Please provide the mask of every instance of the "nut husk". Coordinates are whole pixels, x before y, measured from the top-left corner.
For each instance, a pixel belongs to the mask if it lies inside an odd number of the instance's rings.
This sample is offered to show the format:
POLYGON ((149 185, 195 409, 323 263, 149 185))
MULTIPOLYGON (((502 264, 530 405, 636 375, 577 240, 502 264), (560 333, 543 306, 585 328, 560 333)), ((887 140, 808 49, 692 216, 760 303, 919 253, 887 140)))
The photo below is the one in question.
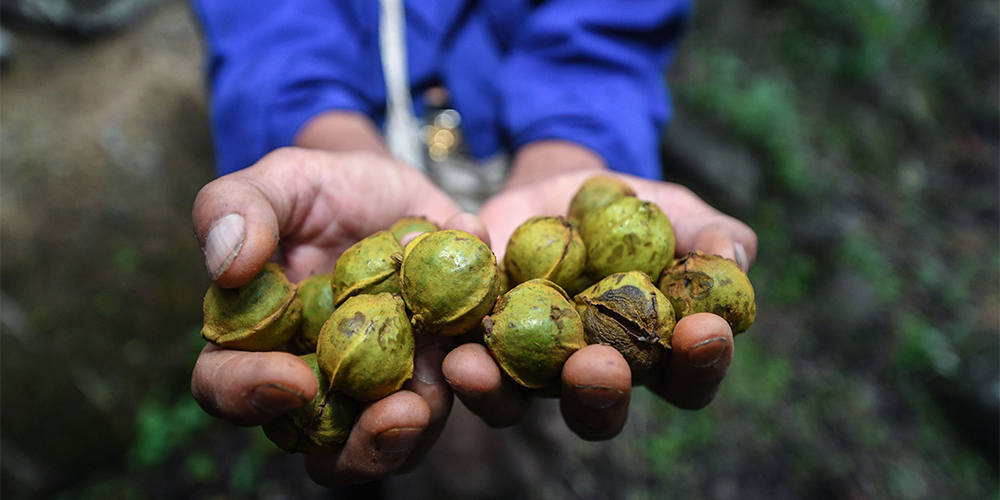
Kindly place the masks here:
POLYGON ((315 397, 309 402, 301 407, 283 414, 261 426, 266 436, 280 448, 287 451, 307 454, 327 452, 331 451, 347 439, 360 406, 358 402, 338 392, 329 390, 329 383, 319 370, 316 353, 299 356, 311 366, 318 380, 319 388, 315 397))
POLYGON ((658 277, 674 256, 675 242, 671 222, 655 203, 641 200, 635 197, 623 197, 590 213, 585 220, 581 233, 587 249, 586 273, 593 278, 598 279, 617 273, 636 270, 641 271, 652 277, 658 277))
POLYGON ((400 294, 399 274, 399 261, 392 256, 398 256, 403 250, 397 239, 388 231, 379 231, 359 241, 347 249, 338 259, 331 278, 334 303, 337 307, 351 296, 384 292, 400 294))
POLYGON ((376 295, 359 295, 349 298, 336 309, 324 326, 319 337, 317 352, 319 367, 330 382, 330 387, 360 401, 372 401, 380 399, 396 391, 413 375, 414 341, 412 328, 406 314, 405 307, 400 297, 389 293, 381 293, 376 295))
POLYGON ((548 279, 563 288, 571 287, 583 271, 587 252, 579 232, 566 218, 559 216, 535 216, 522 223, 514 232, 508 242, 504 259, 504 264, 513 286, 535 278, 548 279))
POLYGON ((494 312, 483 319, 484 340, 491 353, 506 374, 523 386, 531 388, 540 388, 551 386, 558 378, 565 362, 571 354, 585 346, 582 321, 566 293, 553 282, 542 279, 534 279, 520 284, 496 301, 494 312))
POLYGON ((259 273, 246 284, 232 289, 225 289, 213 284, 206 293, 203 305, 204 324, 200 335, 207 341, 223 348, 254 351, 265 351, 272 350, 289 340, 296 331, 302 316, 302 305, 297 293, 297 286, 289 281, 281 267, 276 263, 268 262, 259 273))
POLYGON ((318 337, 323 325, 331 315, 335 308, 333 301, 333 293, 331 283, 332 273, 325 273, 312 276, 298 283, 298 294, 302 302, 302 319, 298 331, 292 338, 293 343, 301 350, 307 352, 315 352, 318 337))
POLYGON ((599 175, 590 178, 583 183, 571 201, 568 215, 570 220, 582 224, 588 214, 593 211, 626 196, 636 196, 635 191, 629 184, 615 177, 604 175, 599 175))
POLYGON ((500 292, 501 283, 495 254, 477 237, 461 230, 443 230, 420 235, 408 244, 404 252, 401 267, 402 294, 407 305, 412 312, 412 321, 415 326, 429 332, 449 336, 459 335, 477 326, 491 309, 500 292))
POLYGON ((631 368, 633 384, 642 383, 648 370, 662 359, 666 349, 670 349, 670 341, 676 321, 670 301, 657 289, 647 275, 638 271, 611 275, 574 297, 583 322, 585 338, 588 344, 605 344, 616 348, 625 358, 631 368))
POLYGON ((398 220, 388 229, 398 241, 408 234, 416 232, 430 232, 439 230, 437 225, 426 218, 422 216, 409 216, 398 220))
POLYGON ((678 319, 699 312, 708 312, 723 317, 730 325, 734 335, 746 331, 754 322, 756 310, 754 289, 748 278, 734 261, 716 255, 699 252, 692 252, 664 271, 659 283, 660 289, 672 303, 678 319))

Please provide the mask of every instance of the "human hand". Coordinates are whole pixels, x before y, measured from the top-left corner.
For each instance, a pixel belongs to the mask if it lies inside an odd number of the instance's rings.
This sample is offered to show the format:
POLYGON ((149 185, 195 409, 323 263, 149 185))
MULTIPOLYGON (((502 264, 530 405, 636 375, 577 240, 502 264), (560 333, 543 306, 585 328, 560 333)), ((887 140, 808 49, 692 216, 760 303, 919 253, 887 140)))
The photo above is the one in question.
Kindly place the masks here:
MULTIPOLYGON (((596 174, 616 175, 635 187, 638 197, 655 202, 670 218, 675 232, 677 256, 696 249, 734 259, 745 272, 756 254, 756 235, 745 224, 714 209, 685 187, 610 172, 587 151, 563 144, 557 145, 560 158, 574 158, 573 167, 547 175, 539 175, 535 169, 525 176, 517 176, 517 165, 505 189, 486 203, 478 214, 489 230, 495 252, 502 260, 508 239, 519 224, 536 214, 565 215, 573 196, 585 180, 596 174)), ((592 344, 573 354, 563 367, 560 406, 567 425, 583 439, 601 440, 615 437, 625 425, 631 390, 631 373, 625 360, 614 348, 592 344)), ((672 339, 672 346, 656 380, 649 385, 651 390, 676 406, 689 409, 702 408, 713 399, 729 367, 733 354, 733 335, 728 323, 720 317, 704 313, 685 317, 677 323, 672 339)), ((469 344, 457 347, 444 359, 443 372, 459 399, 472 411, 494 426, 504 426, 520 421, 532 397, 532 392, 519 386, 501 371, 483 345, 469 344)))
MULTIPOLYGON (((416 170, 380 155, 368 153, 333 153, 301 149, 283 149, 270 154, 251 167, 212 181, 201 190, 194 204, 193 221, 212 279, 222 287, 235 287, 249 281, 273 255, 293 282, 331 270, 338 256, 352 244, 407 215, 419 214, 443 223, 444 228, 465 230, 489 241, 484 227, 474 215, 461 213, 460 208, 416 170)), ((416 466, 439 434, 451 409, 452 394, 441 373, 442 359, 452 346, 451 339, 421 335, 417 336, 414 376, 400 391, 364 408, 343 447, 328 455, 306 455, 306 470, 317 483, 328 485, 364 482, 416 466)), ((286 352, 247 352, 222 349, 210 344, 201 352, 192 376, 192 393, 206 412, 241 425, 259 425, 312 399, 319 388, 313 370, 297 356, 286 352)))

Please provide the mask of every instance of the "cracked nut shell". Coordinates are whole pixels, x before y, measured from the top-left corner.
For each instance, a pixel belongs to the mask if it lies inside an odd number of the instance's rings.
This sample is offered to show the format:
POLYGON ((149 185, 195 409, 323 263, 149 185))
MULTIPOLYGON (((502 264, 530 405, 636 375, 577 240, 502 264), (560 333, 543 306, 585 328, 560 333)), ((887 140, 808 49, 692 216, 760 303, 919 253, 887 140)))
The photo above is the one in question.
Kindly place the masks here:
POLYGON ((723 317, 730 325, 734 335, 746 331, 754 323, 756 310, 754 289, 748 278, 735 262, 717 255, 694 252, 684 257, 663 272, 659 284, 660 289, 672 303, 678 319, 699 312, 708 312, 723 317))
POLYGON ((643 272, 632 271, 608 276, 574 298, 583 322, 585 338, 588 344, 605 344, 616 348, 625 358, 631 368, 633 384, 640 384, 648 370, 662 359, 666 349, 670 349, 670 341, 676 321, 671 303, 643 272))

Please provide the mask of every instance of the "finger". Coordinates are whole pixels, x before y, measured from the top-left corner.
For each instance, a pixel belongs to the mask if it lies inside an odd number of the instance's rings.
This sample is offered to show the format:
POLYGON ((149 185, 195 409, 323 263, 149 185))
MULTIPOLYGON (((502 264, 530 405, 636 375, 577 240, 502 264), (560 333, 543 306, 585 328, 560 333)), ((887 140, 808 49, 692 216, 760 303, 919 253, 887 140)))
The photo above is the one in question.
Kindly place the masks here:
POLYGON ((683 318, 677 323, 671 340, 672 349, 664 364, 664 371, 660 379, 650 388, 676 407, 688 409, 701 409, 713 400, 730 366, 734 350, 733 338, 730 326, 722 317, 709 313, 698 313, 683 318))
POLYGON ((331 454, 305 455, 306 472, 319 485, 329 486, 362 483, 383 477, 396 472, 406 460, 430 422, 431 411, 424 399, 415 393, 403 390, 377 401, 365 408, 359 416, 344 446, 331 454))
POLYGON ((429 407, 430 413, 428 425, 404 464, 399 468, 399 472, 406 472, 417 467, 442 432, 453 405, 453 394, 442 373, 442 364, 451 344, 447 339, 419 346, 414 358, 414 375, 403 387, 422 397, 429 407))
POLYGON ((623 356, 613 347, 596 344, 586 347, 576 352, 567 360, 562 373, 562 394, 560 405, 564 419, 571 430, 582 438, 588 440, 607 440, 618 435, 626 423, 631 391, 631 371, 623 356))
POLYGON ((441 227, 443 229, 455 229, 467 232, 476 236, 489 246, 490 244, 490 237, 489 232, 481 219, 473 213, 463 212, 454 215, 444 222, 441 227))
POLYGON ((459 212, 459 208, 424 176, 412 168, 373 154, 336 154, 320 151, 286 148, 272 152, 251 167, 220 178, 206 185, 197 196, 192 215, 196 232, 204 252, 209 273, 220 286, 231 287, 241 285, 257 274, 263 265, 281 245, 283 259, 291 279, 303 279, 312 271, 332 268, 333 260, 351 244, 379 230, 385 229, 405 214, 419 213, 436 220, 444 220, 459 212))
POLYGON ((742 223, 735 224, 732 220, 720 220, 702 227, 695 237, 691 249, 678 247, 678 254, 686 254, 694 249, 707 253, 719 255, 735 262, 746 274, 755 259, 757 242, 756 235, 742 223), (744 231, 744 227, 748 232, 744 231))
POLYGON ((192 393, 199 404, 206 412, 214 416, 226 419, 240 425, 253 426, 266 422, 283 413, 299 407, 312 400, 318 389, 318 382, 311 367, 296 356, 285 352, 247 352, 222 349, 210 344, 203 349, 194 368, 192 378, 192 393))
POLYGON ((521 420, 526 412, 532 399, 531 392, 502 373, 485 346, 473 343, 459 345, 445 357, 442 367, 443 375, 456 395, 469 410, 480 417, 489 425, 495 427, 503 427, 511 425, 521 420))
POLYGON ((753 230, 744 223, 719 211, 705 202, 688 188, 675 184, 651 181, 625 176, 621 177, 634 185, 640 198, 647 199, 656 203, 661 208, 671 221, 676 239, 676 255, 684 255, 695 250, 717 254, 736 261, 745 272, 750 268, 755 257, 757 248, 757 237, 753 230))

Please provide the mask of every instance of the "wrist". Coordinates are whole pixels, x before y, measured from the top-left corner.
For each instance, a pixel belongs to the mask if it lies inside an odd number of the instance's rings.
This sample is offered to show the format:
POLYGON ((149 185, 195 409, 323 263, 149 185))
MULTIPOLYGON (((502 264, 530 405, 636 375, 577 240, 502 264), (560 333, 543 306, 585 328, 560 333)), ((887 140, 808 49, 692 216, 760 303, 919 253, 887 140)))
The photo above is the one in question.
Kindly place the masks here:
POLYGON ((530 184, 542 179, 561 174, 576 172, 589 171, 599 172, 609 170, 603 158, 592 150, 576 143, 560 140, 542 140, 527 144, 518 149, 515 155, 505 187, 507 189, 530 184))
POLYGON ((392 157, 383 139, 380 131, 371 119, 364 115, 353 111, 341 110, 334 110, 321 113, 308 121, 299 131, 292 144, 298 147, 336 152, 357 152, 361 151, 374 153, 386 157, 392 157))

